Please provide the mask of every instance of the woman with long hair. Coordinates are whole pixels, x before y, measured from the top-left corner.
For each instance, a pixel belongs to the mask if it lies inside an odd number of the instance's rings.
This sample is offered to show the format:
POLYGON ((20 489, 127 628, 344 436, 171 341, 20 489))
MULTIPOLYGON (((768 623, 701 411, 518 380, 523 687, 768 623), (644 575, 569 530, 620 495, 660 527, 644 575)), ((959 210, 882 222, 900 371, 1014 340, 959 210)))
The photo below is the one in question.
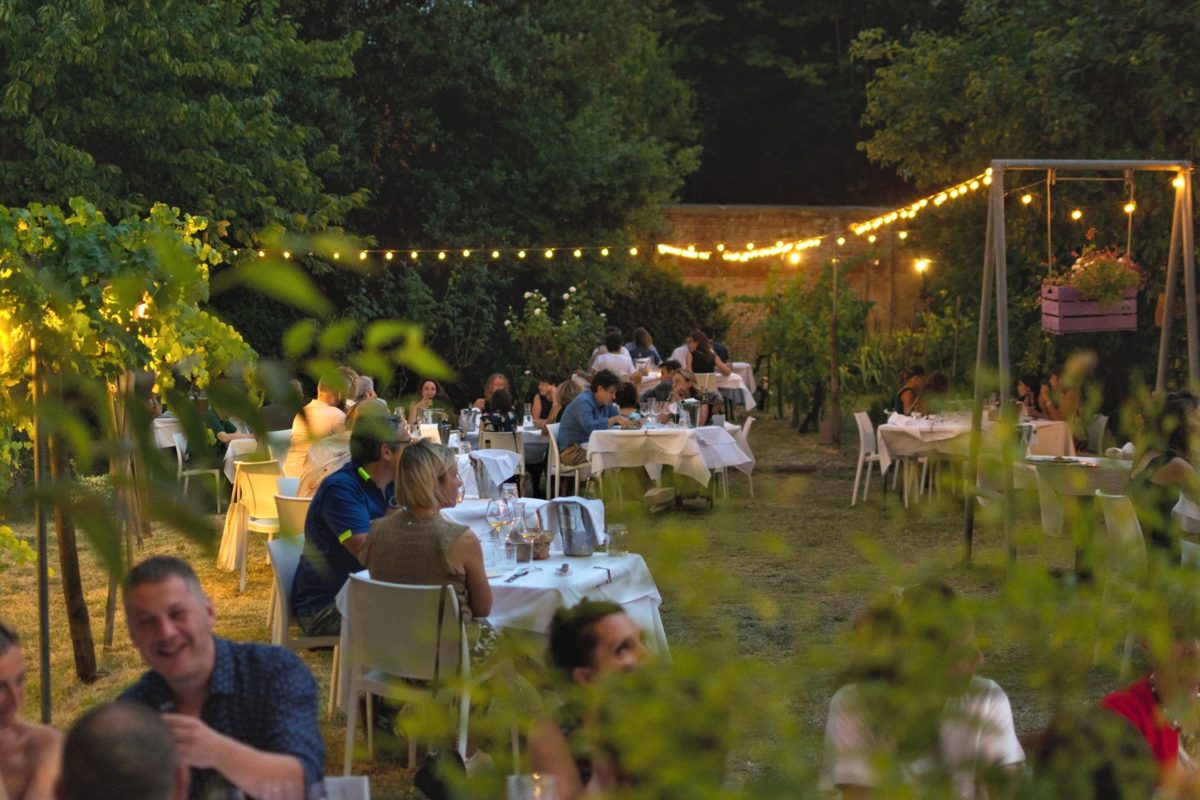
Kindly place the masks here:
POLYGON ((694 373, 706 373, 717 372, 726 376, 731 374, 732 370, 713 350, 706 334, 699 329, 692 331, 686 342, 689 351, 686 367, 694 373))

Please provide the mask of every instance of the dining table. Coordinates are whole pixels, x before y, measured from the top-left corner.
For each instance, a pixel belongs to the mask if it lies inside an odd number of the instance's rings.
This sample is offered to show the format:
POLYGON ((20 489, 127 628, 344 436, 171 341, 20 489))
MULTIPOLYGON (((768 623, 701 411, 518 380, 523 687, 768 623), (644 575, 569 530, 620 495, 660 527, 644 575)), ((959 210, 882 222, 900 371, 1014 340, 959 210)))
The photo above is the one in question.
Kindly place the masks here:
POLYGON ((643 467, 653 481, 660 479, 663 466, 671 466, 675 472, 693 479, 703 486, 707 485, 714 470, 735 468, 749 475, 754 466, 754 459, 742 449, 726 427, 712 425, 695 428, 676 426, 645 427, 638 429, 608 429, 591 432, 587 447, 590 469, 595 476, 609 469, 643 467))
MULTIPOLYGON (((647 649, 663 657, 669 657, 669 648, 660 613, 662 598, 644 559, 637 552, 610 556, 602 549, 587 557, 567 556, 562 553, 561 538, 555 538, 548 558, 488 570, 488 580, 493 596, 492 610, 487 619, 495 627, 547 643, 554 614, 558 609, 573 606, 585 598, 616 603, 630 616, 644 634, 647 649)), ((458 522, 485 536, 488 528, 485 518, 486 501, 468 501, 441 512, 449 520, 458 522)), ((335 601, 344 618, 348 613, 348 589, 344 585, 335 601)), ((348 698, 348 681, 340 680, 336 689, 339 706, 344 709, 348 698)), ((534 508, 544 508, 550 501, 525 499, 527 514, 534 508)), ((347 626, 343 625, 341 646, 346 649, 347 626)), ((364 570, 358 574, 369 577, 369 572, 364 570)))
MULTIPOLYGON (((966 456, 969 449, 971 429, 971 418, 969 414, 952 414, 917 417, 894 413, 889 416, 888 421, 877 429, 877 442, 881 472, 886 473, 897 458, 935 453, 956 456, 966 456)), ((1050 420, 1030 420, 1033 432, 1028 449, 1028 455, 1073 457, 1075 453, 1074 441, 1067 422, 1050 420)), ((993 422, 984 421, 985 441, 994 441, 998 429, 993 422)))
MULTIPOLYGON (((723 397, 727 397, 733 401, 734 405, 743 405, 747 412, 751 411, 757 407, 757 403, 754 397, 753 383, 744 379, 743 374, 735 370, 729 375, 723 375, 719 373, 697 373, 697 382, 701 383, 708 380, 712 380, 712 388, 716 389, 723 397), (708 375, 714 376, 711 379, 707 378, 708 375)), ((652 372, 642 380, 638 388, 639 394, 643 394, 658 385, 661 381, 661 372, 652 372)), ((751 370, 750 376, 752 382, 753 374, 751 370)))

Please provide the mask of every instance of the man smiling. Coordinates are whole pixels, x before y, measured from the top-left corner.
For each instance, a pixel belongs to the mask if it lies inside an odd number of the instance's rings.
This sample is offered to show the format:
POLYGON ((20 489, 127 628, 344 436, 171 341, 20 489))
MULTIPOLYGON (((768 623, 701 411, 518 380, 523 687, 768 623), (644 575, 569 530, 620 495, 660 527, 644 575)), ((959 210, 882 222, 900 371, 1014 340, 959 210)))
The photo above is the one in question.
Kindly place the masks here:
POLYGON ((251 643, 235 643, 213 636, 215 615, 211 601, 202 591, 195 573, 184 560, 156 555, 135 566, 124 579, 123 596, 131 639, 149 669, 120 699, 141 702, 162 713, 184 763, 192 769, 189 798, 207 797, 230 785, 253 797, 281 786, 291 796, 303 796, 307 788, 321 779, 325 750, 317 725, 317 686, 311 674, 295 655, 281 648, 251 643))

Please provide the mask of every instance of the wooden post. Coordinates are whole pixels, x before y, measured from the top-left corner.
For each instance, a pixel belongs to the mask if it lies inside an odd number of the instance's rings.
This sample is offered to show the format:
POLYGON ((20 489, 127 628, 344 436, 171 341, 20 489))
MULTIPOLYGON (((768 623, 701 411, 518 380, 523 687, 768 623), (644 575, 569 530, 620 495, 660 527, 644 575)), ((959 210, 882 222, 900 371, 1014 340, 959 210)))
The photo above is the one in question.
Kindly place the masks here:
POLYGON ((52 724, 50 662, 50 627, 48 565, 48 531, 44 492, 46 465, 45 432, 42 416, 43 388, 41 382, 41 360, 36 336, 31 336, 30 345, 31 379, 34 425, 34 472, 37 566, 39 632, 40 707, 42 723, 47 725, 52 724))

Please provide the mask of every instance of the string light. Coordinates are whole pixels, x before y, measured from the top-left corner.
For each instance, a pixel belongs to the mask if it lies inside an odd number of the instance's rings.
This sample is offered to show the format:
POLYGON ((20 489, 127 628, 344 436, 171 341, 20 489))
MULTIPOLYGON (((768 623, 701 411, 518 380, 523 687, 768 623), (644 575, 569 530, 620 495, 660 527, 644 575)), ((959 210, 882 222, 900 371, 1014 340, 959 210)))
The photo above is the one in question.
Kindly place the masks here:
POLYGON ((576 248, 573 252, 573 256, 576 258, 580 258, 582 255, 582 250, 578 248, 576 248))
POLYGON ((928 259, 922 259, 917 259, 915 263, 915 268, 918 273, 924 273, 928 268, 930 263, 928 259))
POLYGON ((500 251, 496 250, 493 250, 491 254, 493 259, 498 259, 500 256, 500 251))
POLYGON ((465 259, 470 258, 472 252, 468 249, 464 249, 462 252, 462 257, 465 259))
POLYGON ((1124 205, 1123 209, 1126 214, 1133 214, 1136 209, 1136 202, 1131 200, 1124 205))
POLYGON ((807 239, 790 242, 778 241, 775 246, 760 248, 750 248, 744 251, 722 252, 722 259, 727 261, 744 263, 751 260, 767 257, 782 256, 821 245, 823 237, 813 237, 807 239))
POLYGON ((800 252, 792 252, 788 257, 789 262, 794 265, 798 265, 801 259, 801 255, 800 252))
POLYGON ((716 248, 717 252, 724 252, 726 248, 725 244, 723 243, 717 243, 716 248))
POLYGON ((388 261, 392 261, 394 258, 394 252, 389 250, 385 254, 385 259, 388 261))
POLYGON ((638 254, 638 248, 636 246, 629 248, 629 254, 632 256, 637 256, 638 254))
POLYGON ((332 255, 333 260, 339 260, 340 258, 340 252, 335 251, 332 255))
POLYGON ((265 251, 260 249, 257 253, 258 257, 263 258, 267 255, 265 251))
POLYGON ((1184 188, 1185 180, 1182 174, 1178 174, 1172 181, 1172 186, 1177 189, 1181 189, 1184 188))
POLYGON ((665 244, 657 244, 656 249, 659 254, 676 256, 692 260, 709 260, 711 256, 711 251, 697 251, 694 245, 690 245, 687 249, 665 244))
POLYGON ((875 234, 870 234, 868 237, 868 243, 872 243, 876 242, 877 238, 875 234))
POLYGON ((898 234, 898 238, 902 240, 903 240, 907 239, 908 235, 908 231, 900 231, 898 234))
POLYGON ((545 258, 549 259, 553 258, 554 252, 552 249, 546 249, 544 253, 545 258))
POLYGON ((1024 205, 1028 205, 1032 203, 1033 197, 1030 193, 1026 193, 1021 197, 1021 201, 1024 205))
POLYGON ((609 255, 609 250, 606 246, 605 248, 601 248, 600 252, 601 256, 606 257, 609 255))
POLYGON ((360 251, 359 255, 359 259, 364 261, 367 259, 368 255, 367 251, 360 251))
POLYGON ((282 253, 283 259, 287 260, 291 258, 291 252, 286 250, 282 253))
POLYGON ((1072 211, 1070 215, 1073 220, 1077 221, 1081 219, 1083 215, 1083 211, 1077 208, 1072 211))
POLYGON ((522 249, 518 251, 517 255, 519 259, 524 259, 526 256, 526 251, 522 249))
POLYGON ((836 241, 837 245, 841 246, 845 245, 846 241, 845 237, 843 236, 839 236, 836 241))
POLYGON ((446 253, 443 251, 439 251, 437 255, 438 260, 445 260, 446 258, 446 253))
POLYGON ((861 221, 851 224, 850 228, 856 235, 861 236, 902 219, 912 219, 931 202, 936 208, 953 199, 958 199, 978 189, 980 185, 989 186, 992 181, 992 171, 990 167, 982 173, 941 191, 934 193, 871 219, 861 221))

